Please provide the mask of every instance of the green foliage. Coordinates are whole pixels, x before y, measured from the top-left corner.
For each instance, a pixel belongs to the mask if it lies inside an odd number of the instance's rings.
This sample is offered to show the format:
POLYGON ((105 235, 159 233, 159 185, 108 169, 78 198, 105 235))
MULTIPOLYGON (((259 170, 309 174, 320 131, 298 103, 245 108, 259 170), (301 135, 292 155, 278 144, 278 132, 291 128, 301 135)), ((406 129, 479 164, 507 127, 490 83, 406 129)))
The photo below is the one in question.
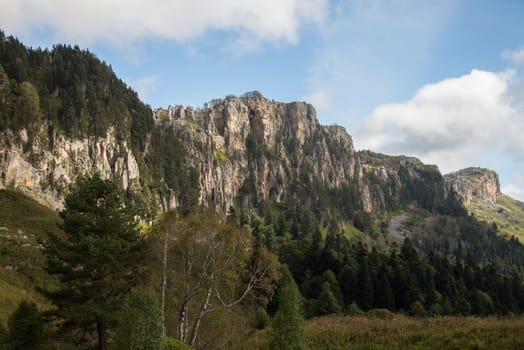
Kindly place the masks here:
MULTIPOLYGON (((90 52, 81 50, 75 46, 55 45, 52 50, 27 48, 16 39, 2 35, 0 42, 0 64, 11 81, 11 97, 7 104, 11 113, 2 115, 3 121, 0 126, 17 129, 26 127, 29 121, 37 121, 42 114, 52 126, 71 136, 81 137, 90 135, 104 136, 110 126, 114 127, 119 138, 131 140, 135 151, 144 150, 146 134, 154 126, 150 109, 138 100, 137 94, 133 91, 121 80, 116 77, 110 66, 100 61, 90 52)), ((5 96, 4 82, 5 78, 0 72, 0 96, 5 96)))
POLYGON ((132 290, 130 294, 126 296, 118 313, 117 320, 117 325, 115 332, 114 349, 120 349, 147 350, 156 350, 161 348, 163 340, 162 329, 162 323, 158 298, 153 290, 140 288, 132 290))
POLYGON ((188 345, 176 339, 168 337, 164 337, 163 340, 161 350, 191 350, 191 346, 188 345))
POLYGON ((426 315, 426 311, 422 303, 418 300, 411 304, 410 309, 410 311, 409 309, 411 315, 421 317, 426 315))
POLYGON ((9 350, 25 350, 29 349, 36 350, 44 348, 46 338, 45 325, 44 320, 35 303, 24 301, 22 301, 14 312, 10 317, 8 321, 8 327, 7 342, 9 350))
POLYGON ((52 234, 45 244, 45 251, 48 259, 47 270, 50 274, 58 275, 60 282, 59 290, 46 292, 57 307, 56 314, 65 320, 65 325, 89 331, 94 323, 98 327, 99 345, 102 349, 106 341, 106 328, 110 326, 114 319, 116 311, 121 300, 138 281, 140 264, 144 255, 144 243, 138 232, 137 225, 129 205, 124 206, 124 201, 118 187, 112 182, 96 176, 79 180, 76 188, 65 198, 65 208, 61 215, 64 221, 63 227, 66 237, 61 238, 52 234))
POLYGON ((229 161, 229 159, 225 152, 221 151, 217 151, 219 152, 216 152, 216 157, 218 161, 222 163, 225 162, 229 161))
POLYGON ((61 221, 59 216, 48 208, 43 206, 20 192, 11 190, 0 190, 0 267, 0 294, 0 322, 6 322, 8 317, 23 299, 34 301, 42 310, 49 307, 48 303, 36 290, 40 287, 51 288, 56 286, 57 281, 46 273, 43 268, 45 261, 39 242, 47 239, 47 233, 51 232, 57 235, 61 234, 57 224, 61 221))
POLYGON ((466 205, 468 209, 477 219, 485 221, 488 223, 495 223, 498 229, 499 234, 504 235, 507 239, 511 239, 513 236, 521 242, 524 242, 524 204, 513 199, 501 193, 496 203, 491 203, 475 198, 466 205))
POLYGON ((330 287, 329 283, 325 282, 322 285, 322 289, 318 299, 319 305, 319 311, 321 315, 336 314, 342 314, 342 308, 339 302, 330 287))
POLYGON ((351 316, 354 316, 361 315, 364 313, 356 303, 357 302, 353 302, 348 306, 347 310, 347 314, 351 316))
MULTIPOLYGON (((308 219, 294 219, 300 215, 287 217, 292 223, 281 225, 278 211, 266 210, 265 219, 253 216, 250 226, 256 239, 279 253, 281 260, 288 265, 306 301, 306 317, 344 313, 352 303, 364 310, 379 308, 421 315, 473 314, 477 315, 519 313, 524 312, 524 286, 522 277, 504 270, 496 263, 480 264, 469 255, 466 261, 450 261, 446 255, 431 251, 425 255, 416 250, 411 240, 406 239, 399 250, 395 245, 388 251, 371 250, 359 243, 351 243, 343 234, 330 230, 324 240, 318 230, 299 226, 308 219)), ((469 217, 453 219, 464 225, 462 231, 469 234, 465 240, 487 253, 489 248, 483 247, 472 238, 485 226, 469 217)), ((519 263, 518 249, 524 249, 511 241, 504 241, 493 232, 488 235, 497 241, 497 249, 510 253, 512 263, 519 263)), ((424 240, 416 236, 417 242, 424 240)))
POLYGON ((286 350, 287 349, 307 349, 305 341, 303 326, 303 306, 302 297, 290 272, 284 265, 277 295, 278 301, 278 309, 273 319, 270 347, 272 349, 286 350))
POLYGON ((185 217, 178 217, 173 211, 164 215, 154 228, 155 234, 152 241, 156 255, 162 263, 161 269, 166 286, 163 292, 165 296, 166 334, 195 347, 211 347, 215 344, 233 343, 240 337, 244 335, 249 319, 245 314, 246 310, 254 310, 265 307, 273 295, 276 283, 279 277, 277 258, 262 246, 257 246, 250 236, 236 225, 222 222, 212 211, 206 212, 195 212, 185 217))
POLYGON ((7 340, 7 336, 8 334, 6 329, 3 323, 1 321, 0 324, 0 350, 7 350, 7 345, 8 347, 7 340))
POLYGON ((190 168, 186 158, 188 153, 176 134, 172 128, 167 129, 155 128, 152 132, 152 142, 145 158, 145 162, 152 178, 155 182, 155 191, 162 197, 168 197, 172 194, 176 195, 179 206, 178 210, 181 214, 186 215, 198 205, 199 187, 199 176, 195 169, 190 168))

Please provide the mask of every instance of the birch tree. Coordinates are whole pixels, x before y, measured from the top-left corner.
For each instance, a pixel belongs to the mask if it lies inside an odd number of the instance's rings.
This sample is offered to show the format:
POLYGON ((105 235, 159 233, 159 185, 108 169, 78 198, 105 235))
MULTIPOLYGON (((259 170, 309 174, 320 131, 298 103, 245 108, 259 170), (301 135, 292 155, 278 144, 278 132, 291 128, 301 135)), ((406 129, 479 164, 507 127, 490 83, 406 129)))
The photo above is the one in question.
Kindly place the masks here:
POLYGON ((214 312, 228 310, 250 303, 265 302, 273 292, 279 276, 277 258, 262 247, 255 247, 253 240, 248 234, 236 226, 220 222, 214 214, 206 213, 197 213, 185 218, 174 220, 172 215, 162 225, 164 232, 159 234, 167 248, 161 251, 167 262, 167 280, 163 278, 161 291, 165 295, 169 294, 173 296, 174 311, 176 315, 176 330, 167 330, 176 338, 194 347, 199 347, 199 336, 206 321, 212 322, 208 316, 214 312))

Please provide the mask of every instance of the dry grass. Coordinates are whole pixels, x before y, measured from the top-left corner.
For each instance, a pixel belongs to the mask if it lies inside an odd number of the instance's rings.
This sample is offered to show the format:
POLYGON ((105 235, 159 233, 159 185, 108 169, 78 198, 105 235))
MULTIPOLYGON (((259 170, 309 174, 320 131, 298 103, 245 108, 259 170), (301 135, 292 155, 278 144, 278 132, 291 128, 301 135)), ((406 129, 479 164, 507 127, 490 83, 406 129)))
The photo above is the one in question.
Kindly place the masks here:
POLYGON ((317 318, 307 321, 306 332, 311 349, 367 349, 371 350, 392 349, 433 349, 437 350, 458 349, 496 350, 501 349, 524 349, 524 321, 523 317, 506 318, 446 317, 424 318, 416 318, 399 315, 391 315, 391 317, 381 318, 366 316, 343 317, 333 316, 317 318))

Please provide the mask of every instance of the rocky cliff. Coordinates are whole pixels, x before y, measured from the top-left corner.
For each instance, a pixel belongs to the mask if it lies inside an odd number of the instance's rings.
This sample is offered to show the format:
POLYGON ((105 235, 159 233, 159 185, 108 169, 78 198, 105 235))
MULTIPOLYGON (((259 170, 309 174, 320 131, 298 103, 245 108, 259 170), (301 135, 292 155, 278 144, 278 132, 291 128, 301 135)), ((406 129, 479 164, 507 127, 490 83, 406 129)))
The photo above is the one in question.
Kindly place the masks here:
MULTIPOLYGON (((350 135, 340 126, 320 126, 313 106, 299 102, 288 103, 272 102, 256 92, 240 98, 232 97, 214 101, 204 109, 177 106, 153 111, 157 132, 169 130, 178 140, 178 154, 182 153, 188 169, 194 169, 200 204, 211 204, 224 211, 235 205, 251 208, 266 200, 281 202, 304 200, 319 208, 320 198, 325 192, 333 194, 349 186, 359 192, 355 210, 372 211, 372 206, 368 186, 350 135)), ((105 137, 71 138, 56 131, 46 134, 46 125, 42 124, 40 133, 28 140, 26 128, 16 134, 6 129, 0 135, 0 188, 10 187, 19 189, 54 209, 61 208, 63 195, 79 175, 99 173, 106 178, 113 178, 135 198, 144 192, 153 192, 152 201, 165 209, 179 206, 185 188, 170 188, 167 172, 173 172, 164 164, 172 160, 163 158, 169 151, 154 143, 159 141, 150 133, 143 153, 135 154, 124 139, 116 137, 113 127, 108 130, 105 137), (156 152, 165 155, 157 159, 151 156, 154 147, 161 148, 156 152), (158 176, 153 175, 156 168, 162 169, 158 176)), ((180 167, 174 177, 182 177, 180 167)))
POLYGON ((359 154, 366 178, 369 184, 371 197, 371 205, 377 211, 385 212, 407 206, 418 207, 443 214, 456 214, 461 213, 461 205, 454 193, 447 185, 437 166, 424 164, 418 158, 403 156, 390 156, 369 151, 361 151, 359 154))
POLYGON ((50 208, 59 209, 63 206, 62 200, 65 193, 78 176, 83 175, 98 173, 105 178, 113 178, 118 180, 124 190, 139 192, 140 188, 139 178, 140 174, 138 165, 134 155, 125 142, 117 142, 113 128, 109 130, 105 138, 97 138, 91 137, 79 139, 75 139, 64 136, 54 131, 49 137, 37 136, 29 141, 26 129, 22 129, 17 136, 8 131, 0 132, 0 190, 7 187, 19 189, 50 208))
POLYGON ((441 211, 455 204, 436 166, 426 166, 414 158, 382 156, 371 152, 356 152, 350 135, 340 126, 320 126, 313 106, 302 102, 283 103, 269 100, 257 92, 213 100, 203 108, 175 106, 154 111, 140 101, 136 93, 115 75, 111 68, 87 51, 62 45, 47 50, 27 48, 15 38, 3 38, 0 53, 0 187, 17 188, 57 210, 71 185, 79 175, 99 173, 104 177, 115 179, 144 215, 152 217, 160 211, 175 208, 187 209, 199 205, 212 206, 225 213, 232 207, 240 207, 251 212, 259 210, 266 201, 291 204, 330 222, 370 222, 368 212, 383 213, 400 206, 415 205, 431 211, 441 211))
POLYGON ((445 178, 450 187, 458 193, 466 205, 476 198, 487 201, 492 204, 496 203, 501 193, 499 179, 497 173, 491 170, 475 167, 460 170, 460 171, 445 175, 445 178))
MULTIPOLYGON (((233 97, 212 101, 207 108, 197 110, 177 106, 155 110, 154 118, 159 127, 173 129, 187 149, 189 166, 197 170, 199 175, 200 203, 212 202, 225 209, 235 205, 237 198, 242 206, 250 206, 269 199, 278 202, 285 202, 298 199, 301 190, 306 189, 313 198, 316 190, 334 191, 350 184, 355 184, 361 194, 359 206, 368 212, 372 209, 369 192, 358 157, 351 138, 344 128, 336 126, 320 126, 313 105, 301 102, 283 103, 271 101, 255 92, 239 98, 233 97)), ((308 201, 317 201, 316 197, 308 201)))

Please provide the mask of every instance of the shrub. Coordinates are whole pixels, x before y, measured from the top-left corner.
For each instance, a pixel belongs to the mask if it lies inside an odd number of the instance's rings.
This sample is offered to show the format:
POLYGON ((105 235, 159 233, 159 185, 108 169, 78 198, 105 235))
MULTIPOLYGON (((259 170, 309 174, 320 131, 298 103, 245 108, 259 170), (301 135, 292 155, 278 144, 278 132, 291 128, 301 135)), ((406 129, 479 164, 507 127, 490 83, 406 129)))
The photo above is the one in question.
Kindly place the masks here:
POLYGON ((163 340, 162 346, 162 350, 191 350, 190 346, 176 339, 168 337, 164 337, 163 340))

